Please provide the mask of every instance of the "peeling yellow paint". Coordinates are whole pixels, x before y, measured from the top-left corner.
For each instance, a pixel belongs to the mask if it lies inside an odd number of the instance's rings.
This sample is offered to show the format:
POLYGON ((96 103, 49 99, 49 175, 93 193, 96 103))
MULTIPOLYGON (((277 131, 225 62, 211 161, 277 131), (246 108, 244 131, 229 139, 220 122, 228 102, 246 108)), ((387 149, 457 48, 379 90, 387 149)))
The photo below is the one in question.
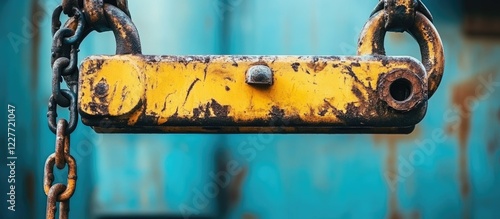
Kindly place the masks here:
POLYGON ((258 120, 268 120, 275 109, 278 117, 295 118, 307 124, 344 124, 343 114, 377 116, 369 104, 375 104, 378 100, 374 99, 379 77, 395 69, 408 69, 424 79, 425 71, 419 62, 410 58, 350 57, 306 57, 284 56, 249 57, 225 56, 196 56, 191 57, 121 55, 117 56, 93 56, 83 61, 80 77, 79 103, 81 112, 89 116, 125 117, 128 126, 133 126, 143 117, 154 118, 152 126, 159 126, 180 120, 201 120, 209 118, 228 118, 236 123, 243 123, 258 120), (246 71, 253 65, 267 65, 274 73, 274 84, 270 86, 253 86, 245 82, 246 71), (108 89, 106 95, 97 96, 98 82, 107 82, 108 89), (352 113, 352 107, 360 109, 352 113))

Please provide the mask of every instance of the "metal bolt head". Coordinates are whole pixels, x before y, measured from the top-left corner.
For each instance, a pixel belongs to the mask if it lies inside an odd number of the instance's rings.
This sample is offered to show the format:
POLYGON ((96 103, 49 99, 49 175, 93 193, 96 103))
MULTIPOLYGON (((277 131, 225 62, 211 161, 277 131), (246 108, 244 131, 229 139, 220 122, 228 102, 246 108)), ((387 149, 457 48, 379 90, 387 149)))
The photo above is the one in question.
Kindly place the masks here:
POLYGON ((255 65, 248 69, 247 73, 246 74, 246 83, 252 85, 272 85, 273 83, 273 73, 271 69, 267 66, 263 65, 255 65))
POLYGON ((109 85, 105 82, 107 81, 101 81, 96 85, 95 90, 96 97, 97 96, 99 97, 103 97, 107 96, 109 89, 109 85))

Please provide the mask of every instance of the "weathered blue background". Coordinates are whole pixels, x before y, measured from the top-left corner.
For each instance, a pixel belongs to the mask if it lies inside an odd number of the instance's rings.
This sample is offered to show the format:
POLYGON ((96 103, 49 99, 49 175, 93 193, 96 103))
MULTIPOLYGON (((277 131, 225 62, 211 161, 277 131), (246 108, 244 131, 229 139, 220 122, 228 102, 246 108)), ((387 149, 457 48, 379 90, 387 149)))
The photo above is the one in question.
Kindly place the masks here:
MULTIPOLYGON (((481 39, 466 37, 463 33, 459 1, 438 1, 425 1, 435 17, 435 24, 443 39, 446 55, 446 72, 441 86, 430 101, 428 114, 412 136, 336 135, 98 135, 88 127, 80 125, 72 138, 72 152, 78 162, 78 187, 71 204, 71 218, 89 218, 113 215, 141 215, 182 216, 187 208, 192 216, 251 218, 500 218, 500 212, 500 85, 500 38, 481 39), (213 174, 232 172, 229 185, 223 180, 224 189, 215 192, 213 174)), ((146 1, 130 0, 130 10, 141 35, 144 54, 200 54, 355 55, 357 36, 377 1, 349 0, 152 0, 146 1)), ((46 126, 46 106, 50 91, 50 13, 59 0, 1 0, 0 5, 0 30, 1 112, 0 195, 0 218, 44 218, 46 197, 42 190, 43 163, 54 148, 54 136, 46 126), (7 211, 7 170, 5 161, 7 103, 17 106, 17 185, 16 213, 7 211)), ((81 46, 80 58, 95 54, 111 54, 115 51, 112 33, 99 34, 93 33, 81 46)), ((420 57, 416 42, 406 34, 389 34, 386 40, 388 54, 420 57)), ((58 180, 63 180, 64 173, 59 173, 58 180)))

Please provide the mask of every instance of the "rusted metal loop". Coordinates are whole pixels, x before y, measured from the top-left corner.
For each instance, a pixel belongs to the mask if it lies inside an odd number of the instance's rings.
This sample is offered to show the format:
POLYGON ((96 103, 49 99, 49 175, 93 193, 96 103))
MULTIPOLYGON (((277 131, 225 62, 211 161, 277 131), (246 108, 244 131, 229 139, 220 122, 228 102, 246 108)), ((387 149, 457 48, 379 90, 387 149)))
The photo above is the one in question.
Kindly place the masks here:
MULTIPOLYGON (((422 62, 426 70, 427 74, 425 79, 428 84, 428 97, 430 98, 437 89, 441 81, 443 75, 445 62, 443 44, 437 31, 429 19, 424 15, 417 11, 414 24, 406 30, 408 32, 414 37, 420 46, 422 62)), ((385 55, 384 40, 387 31, 385 27, 385 19, 384 12, 380 11, 369 19, 362 31, 358 44, 358 55, 385 55)))
POLYGON ((60 20, 60 16, 62 11, 62 6, 58 6, 54 11, 52 18, 53 30, 52 28, 53 38, 53 47, 57 46, 61 47, 62 44, 66 44, 73 45, 77 43, 82 39, 84 35, 85 25, 85 18, 83 14, 79 8, 73 7, 74 14, 73 18, 77 21, 77 25, 74 29, 66 28, 60 28, 61 24, 60 20))
POLYGON ((63 12, 67 15, 71 17, 74 16, 74 12, 72 8, 80 6, 78 4, 78 0, 63 0, 62 3, 63 12))
POLYGON ((108 31, 110 30, 109 26, 104 15, 104 0, 86 0, 83 5, 86 16, 87 22, 91 25, 93 29, 99 32, 103 32, 108 31))
POLYGON ((76 45, 72 45, 71 48, 70 57, 69 61, 70 61, 68 65, 64 70, 61 75, 64 76, 75 74, 78 69, 78 54, 79 50, 76 45))
MULTIPOLYGON (((65 89, 60 91, 60 95, 61 94, 70 101, 69 109, 70 113, 70 118, 68 127, 67 131, 67 135, 71 134, 76 128, 78 120, 77 101, 77 97, 76 95, 73 91, 65 89)), ((53 94, 49 99, 48 108, 48 113, 47 113, 49 129, 55 134, 57 133, 57 127, 56 120, 58 115, 57 114, 57 108, 58 104, 57 103, 56 98, 53 94)))
MULTIPOLYGON (((47 194, 47 200, 46 215, 46 219, 55 219, 55 215, 57 210, 57 201, 58 203, 57 197, 61 195, 66 189, 67 188, 65 185, 61 184, 56 184, 52 186, 46 194, 47 194)), ((68 212, 62 205, 60 205, 60 219, 63 212, 63 211, 68 212)), ((70 203, 65 203, 66 205, 70 203)), ((63 201, 61 204, 64 203, 63 201)))
MULTIPOLYGON (((427 17, 432 23, 433 21, 433 16, 425 5, 421 0, 411 0, 417 3, 415 6, 416 11, 421 13, 427 17)), ((378 12, 385 9, 386 8, 387 2, 390 1, 394 2, 396 0, 380 0, 378 4, 377 4, 375 8, 370 15, 370 17, 374 15, 378 12)))
POLYGON ((64 38, 74 35, 74 31, 70 29, 66 28, 62 28, 62 29, 57 30, 53 37, 52 42, 52 46, 51 53, 52 51, 51 64, 53 65, 55 61, 61 57, 65 57, 67 53, 68 53, 70 49, 70 45, 66 45, 64 42, 64 38))
POLYGON ((84 6, 88 25, 92 27, 93 30, 100 32, 109 31, 113 31, 117 47, 116 50, 116 54, 141 54, 142 52, 139 34, 135 25, 132 21, 127 6, 127 1, 123 0, 116 1, 116 5, 110 4, 101 0, 89 0, 84 2, 84 6))
POLYGON ((52 17, 52 36, 54 36, 54 35, 60 28, 61 27, 60 16, 63 10, 62 6, 61 5, 57 7, 56 8, 53 12, 52 17))
MULTIPOLYGON (((68 165, 67 187, 63 192, 58 195, 56 200, 59 202, 68 201, 72 197, 74 193, 76 188, 77 172, 77 168, 75 160, 71 155, 65 153, 64 157, 65 161, 68 165)), ((54 168, 56 156, 55 152, 47 158, 45 165, 44 174, 44 191, 46 195, 49 195, 50 190, 54 181, 54 168)))
POLYGON ((129 18, 132 18, 130 12, 128 8, 128 0, 116 0, 116 7, 117 7, 123 11, 129 18))
POLYGON ((131 16, 128 7, 128 1, 126 0, 104 1, 106 0, 85 0, 83 6, 87 15, 86 19, 92 25, 95 30, 99 32, 103 32, 111 30, 111 28, 109 24, 109 20, 105 17, 105 8, 104 10, 105 5, 113 5, 119 9, 124 12, 127 17, 131 18, 131 16))
POLYGON ((419 4, 417 6, 417 12, 420 12, 421 13, 426 17, 433 23, 434 21, 434 19, 430 11, 421 0, 419 0, 419 4))
POLYGON ((385 28, 389 31, 399 32, 403 32, 414 23, 414 19, 415 19, 418 2, 417 0, 385 0, 384 10, 386 18, 385 28))
POLYGON ((64 57, 60 57, 54 62, 52 70, 53 70, 52 83, 52 94, 55 98, 56 96, 56 104, 62 107, 69 107, 70 103, 69 99, 65 98, 60 92, 61 88, 61 84, 60 86, 62 80, 61 75, 63 74, 63 70, 70 64, 70 60, 69 59, 64 57))
POLYGON ((85 29, 85 17, 81 10, 75 7, 73 7, 74 14, 73 18, 74 16, 78 22, 76 29, 74 29, 74 33, 72 36, 64 38, 64 43, 72 45, 75 44, 81 40, 85 29))
POLYGON ((55 152, 55 164, 58 169, 63 169, 66 164, 64 155, 69 154, 69 150, 70 135, 66 134, 68 126, 68 121, 64 119, 60 119, 57 125, 56 137, 55 152))
POLYGON ((67 219, 69 218, 70 204, 69 205, 70 200, 64 202, 60 202, 59 207, 59 219, 67 219))
POLYGON ((116 54, 141 54, 142 52, 140 39, 138 31, 135 25, 129 17, 120 9, 110 4, 105 4, 104 8, 106 17, 113 32, 115 37, 116 43, 116 54))

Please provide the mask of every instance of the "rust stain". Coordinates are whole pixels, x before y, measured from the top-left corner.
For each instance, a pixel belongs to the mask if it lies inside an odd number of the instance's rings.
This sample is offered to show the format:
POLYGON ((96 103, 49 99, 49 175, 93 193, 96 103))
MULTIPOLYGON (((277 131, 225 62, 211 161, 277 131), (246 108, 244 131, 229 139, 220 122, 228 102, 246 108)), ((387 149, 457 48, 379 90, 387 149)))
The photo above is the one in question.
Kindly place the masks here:
POLYGON ((392 181, 390 185, 393 185, 394 192, 389 188, 389 207, 388 218, 393 219, 398 219, 403 218, 402 214, 399 210, 397 195, 397 183, 393 181, 396 180, 398 176, 397 159, 397 155, 398 145, 401 143, 411 141, 419 138, 423 134, 421 129, 418 125, 415 130, 409 135, 374 135, 373 139, 376 144, 386 143, 388 148, 388 154, 386 160, 386 169, 387 177, 392 181))
POLYGON ((270 116, 272 121, 282 121, 284 119, 285 115, 285 113, 283 109, 281 109, 277 106, 273 106, 270 112, 269 111, 269 116, 270 116))
POLYGON ((446 128, 445 130, 447 135, 453 135, 456 131, 457 129, 455 125, 453 124, 449 124, 445 126, 447 127, 446 128))
MULTIPOLYGON (((397 177, 397 146, 396 141, 392 140, 389 140, 388 145, 388 149, 389 151, 387 157, 386 164, 388 176, 391 181, 395 180, 397 177)), ((388 218, 393 219, 398 219, 402 218, 402 216, 398 209, 399 208, 398 206, 397 193, 396 191, 392 192, 390 190, 389 199, 389 214, 388 218)), ((394 184, 395 186, 395 183, 391 183, 394 184)))
MULTIPOLYGON (((105 60, 92 60, 89 64, 88 68, 86 69, 85 74, 90 75, 94 74, 102 69, 107 63, 106 64, 105 60)), ((93 78, 90 79, 93 80, 93 78)))
POLYGON ((298 68, 300 67, 300 63, 294 63, 291 65, 294 71, 297 72, 298 72, 299 69, 298 68))
MULTIPOLYGON (((32 171, 28 171, 28 172, 25 176, 24 183, 27 199, 28 201, 29 209, 34 209, 35 207, 35 195, 36 191, 35 190, 36 186, 35 179, 35 175, 32 171)), ((33 212, 35 211, 31 211, 29 212, 33 212)))
POLYGON ((468 170, 468 156, 467 158, 468 141, 470 136, 471 126, 471 117, 472 111, 471 106, 477 103, 478 99, 485 95, 486 91, 485 86, 480 79, 484 77, 489 78, 495 75, 494 71, 485 74, 481 74, 470 79, 455 85, 452 89, 452 96, 451 98, 453 106, 457 108, 458 112, 460 113, 459 120, 449 126, 447 131, 458 134, 459 148, 459 170, 460 168, 459 178, 461 185, 460 190, 463 198, 468 198, 470 191, 470 184, 468 170))
POLYGON ((488 145, 487 150, 490 155, 494 155, 496 152, 500 147, 500 142, 498 138, 496 136, 495 138, 490 140, 488 143, 488 145))
POLYGON ((410 216, 411 219, 418 219, 422 218, 421 213, 418 211, 416 210, 412 212, 410 216))
POLYGON ((229 111, 229 106, 224 106, 218 103, 218 102, 213 99, 212 100, 211 106, 214 113, 217 117, 222 118, 228 117, 229 111))
POLYGON ((212 112, 217 118, 228 118, 230 106, 226 105, 222 105, 217 102, 216 100, 212 99, 213 100, 205 105, 202 105, 197 108, 193 108, 193 114, 194 118, 199 118, 203 115, 204 118, 209 118, 212 116, 212 112))
POLYGON ((227 181, 225 185, 219 184, 221 188, 221 194, 218 198, 219 206, 219 210, 221 215, 226 215, 229 211, 237 206, 241 199, 242 193, 242 189, 243 183, 246 178, 248 171, 248 165, 243 165, 236 173, 229 169, 228 170, 230 162, 234 162, 234 159, 231 159, 230 152, 223 149, 218 149, 220 150, 216 153, 215 162, 218 173, 225 173, 227 181))
POLYGON ((31 7, 31 21, 33 25, 32 47, 31 56, 31 88, 36 89, 38 82, 38 74, 39 60, 38 56, 39 56, 41 36, 40 33, 40 23, 43 19, 45 14, 43 9, 38 0, 33 0, 31 7), (42 17, 36 17, 40 15, 44 16, 42 17))
POLYGON ((306 63, 308 64, 306 65, 316 73, 321 71, 324 70, 327 65, 327 62, 319 62, 318 58, 314 58, 313 62, 306 63))
POLYGON ((188 89, 187 92, 185 99, 184 104, 186 103, 191 91, 192 91, 193 88, 196 83, 200 81, 199 77, 198 79, 197 77, 196 80, 192 82, 192 83, 188 89))
POLYGON ((242 219, 257 219, 260 217, 258 217, 254 214, 250 213, 246 212, 248 213, 244 213, 242 217, 242 219))
POLYGON ((229 202, 234 206, 238 203, 239 203, 241 199, 242 187, 244 181, 247 175, 248 171, 248 167, 246 165, 232 180, 232 182, 229 188, 229 202))
MULTIPOLYGON (((31 50, 31 73, 30 88, 33 90, 38 90, 39 70, 39 55, 41 44, 41 36, 40 29, 41 23, 46 14, 39 0, 33 0, 31 6, 31 22, 33 25, 32 45, 31 50)), ((36 186, 35 179, 35 174, 30 170, 25 177, 25 189, 29 207, 28 208, 30 213, 31 219, 35 217, 34 213, 35 203, 35 190, 36 186)), ((31 98, 32 118, 38 118, 39 107, 36 98, 31 98)), ((31 137, 34 139, 34 142, 38 142, 39 138, 39 132, 33 132, 31 137)), ((38 127, 40 122, 36 119, 31 121, 33 127, 38 127)), ((38 154, 35 150, 34 154, 38 154)), ((41 148, 38 146, 34 148, 41 148)))

